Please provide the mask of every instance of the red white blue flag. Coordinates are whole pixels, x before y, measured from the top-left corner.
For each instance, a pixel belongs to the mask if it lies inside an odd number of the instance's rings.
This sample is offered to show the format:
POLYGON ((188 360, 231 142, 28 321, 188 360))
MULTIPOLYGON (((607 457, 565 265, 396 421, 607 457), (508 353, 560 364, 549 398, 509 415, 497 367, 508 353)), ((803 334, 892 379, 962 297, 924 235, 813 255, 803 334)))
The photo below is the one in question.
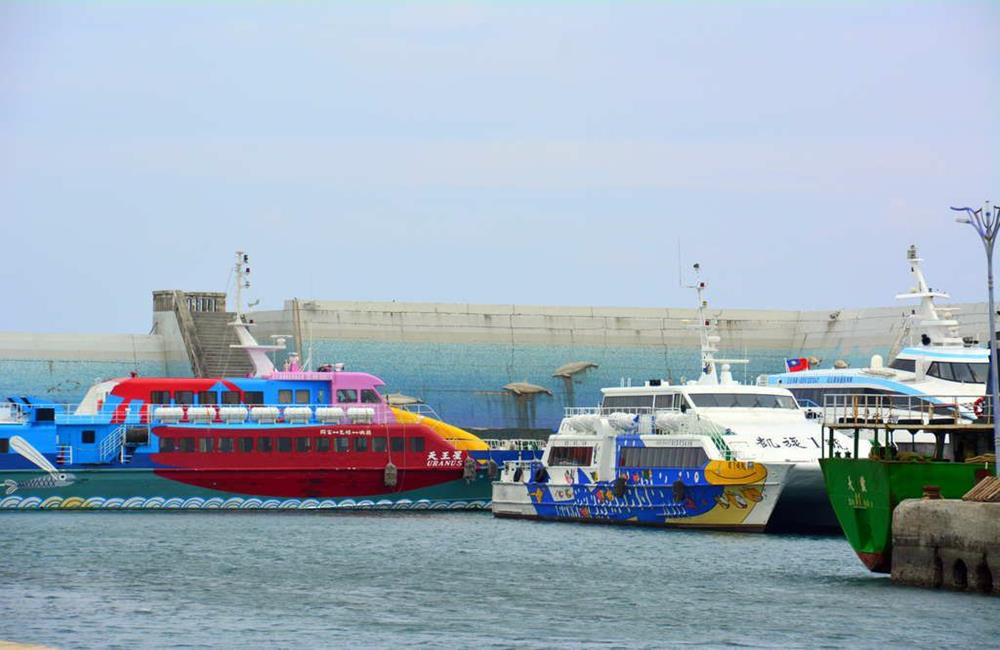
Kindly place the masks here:
POLYGON ((795 358, 793 359, 786 359, 785 361, 788 372, 797 372, 807 370, 809 369, 809 362, 807 358, 795 358))

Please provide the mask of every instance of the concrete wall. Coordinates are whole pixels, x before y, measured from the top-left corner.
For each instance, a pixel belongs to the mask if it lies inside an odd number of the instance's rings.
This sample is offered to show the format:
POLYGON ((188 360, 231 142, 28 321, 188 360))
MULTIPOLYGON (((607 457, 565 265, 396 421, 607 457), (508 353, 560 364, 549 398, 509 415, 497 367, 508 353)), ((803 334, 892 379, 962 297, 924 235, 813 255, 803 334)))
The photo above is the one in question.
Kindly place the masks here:
POLYGON ((893 537, 892 580, 900 583, 932 588, 975 591, 1000 595, 1000 503, 981 503, 956 500, 914 500, 903 501, 893 512, 893 537))
MULTIPOLYGON (((345 362, 350 369, 363 369, 383 377, 390 389, 422 398, 448 420, 465 427, 547 429, 556 427, 564 406, 596 404, 603 386, 617 385, 628 379, 666 378, 675 381, 698 376, 696 311, 684 308, 558 307, 424 303, 300 301, 287 301, 281 310, 254 312, 255 334, 263 343, 272 335, 301 333, 304 357, 312 356, 313 365, 323 362, 345 362), (501 388, 512 381, 527 381, 544 387, 553 394, 519 399, 501 388), (554 369, 572 361, 588 361, 598 365, 570 379, 552 377, 554 369)), ((125 375, 134 369, 145 375, 188 375, 191 371, 173 311, 155 311, 152 335, 56 335, 0 334, 0 393, 43 393, 76 400, 94 379, 125 375)), ((719 320, 723 355, 751 358, 751 365, 734 367, 736 377, 752 381, 758 374, 781 371, 786 356, 817 356, 827 365, 840 358, 861 366, 876 352, 886 355, 898 337, 906 307, 805 311, 759 310, 711 310, 710 316, 719 320)), ((986 334, 984 305, 962 305, 959 316, 964 334, 986 334)))

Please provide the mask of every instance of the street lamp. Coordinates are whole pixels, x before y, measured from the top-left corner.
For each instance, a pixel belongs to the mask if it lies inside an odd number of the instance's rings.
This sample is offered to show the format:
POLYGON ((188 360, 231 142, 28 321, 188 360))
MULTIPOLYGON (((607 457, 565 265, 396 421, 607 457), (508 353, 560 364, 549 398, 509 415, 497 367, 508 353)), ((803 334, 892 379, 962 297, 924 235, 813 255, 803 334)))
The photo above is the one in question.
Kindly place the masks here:
MULTIPOLYGON (((1000 452, 1000 400, 998 398, 998 382, 997 349, 993 287, 994 283, 992 258, 994 246, 1000 226, 1000 206, 993 206, 987 201, 982 208, 975 210, 968 207, 957 208, 953 207, 951 209, 965 214, 956 218, 957 222, 971 225, 981 237, 987 257, 989 325, 990 368, 989 381, 995 452, 1000 452)), ((995 471, 1000 477, 1000 464, 995 463, 995 471)))

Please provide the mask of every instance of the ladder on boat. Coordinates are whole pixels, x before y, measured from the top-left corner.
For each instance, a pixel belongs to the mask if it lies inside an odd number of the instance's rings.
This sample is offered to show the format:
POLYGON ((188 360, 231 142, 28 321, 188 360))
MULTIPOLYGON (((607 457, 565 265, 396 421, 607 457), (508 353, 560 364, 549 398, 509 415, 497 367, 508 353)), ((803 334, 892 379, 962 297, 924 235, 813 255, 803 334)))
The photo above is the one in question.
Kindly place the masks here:
POLYGON ((126 425, 121 425, 108 434, 101 442, 98 449, 99 462, 104 463, 110 463, 117 457, 118 461, 123 464, 131 460, 131 456, 128 452, 125 444, 127 429, 126 425))

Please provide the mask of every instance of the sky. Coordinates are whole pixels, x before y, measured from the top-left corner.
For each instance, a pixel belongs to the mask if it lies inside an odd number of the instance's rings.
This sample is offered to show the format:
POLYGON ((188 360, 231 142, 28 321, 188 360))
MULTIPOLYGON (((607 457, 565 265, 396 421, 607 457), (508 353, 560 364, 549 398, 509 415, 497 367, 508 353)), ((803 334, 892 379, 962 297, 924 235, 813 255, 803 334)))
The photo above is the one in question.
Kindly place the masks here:
POLYGON ((259 2, 6 2, 0 4, 0 246, 0 332, 148 332, 152 290, 225 290, 235 249, 252 254, 253 296, 271 310, 289 298, 617 306, 689 307, 695 297, 679 286, 678 269, 699 261, 716 307, 798 309, 885 306, 910 286, 904 250, 918 244, 931 284, 961 301, 985 301, 985 256, 973 229, 957 224, 948 206, 1000 202, 1000 3, 994 2, 259 2))

